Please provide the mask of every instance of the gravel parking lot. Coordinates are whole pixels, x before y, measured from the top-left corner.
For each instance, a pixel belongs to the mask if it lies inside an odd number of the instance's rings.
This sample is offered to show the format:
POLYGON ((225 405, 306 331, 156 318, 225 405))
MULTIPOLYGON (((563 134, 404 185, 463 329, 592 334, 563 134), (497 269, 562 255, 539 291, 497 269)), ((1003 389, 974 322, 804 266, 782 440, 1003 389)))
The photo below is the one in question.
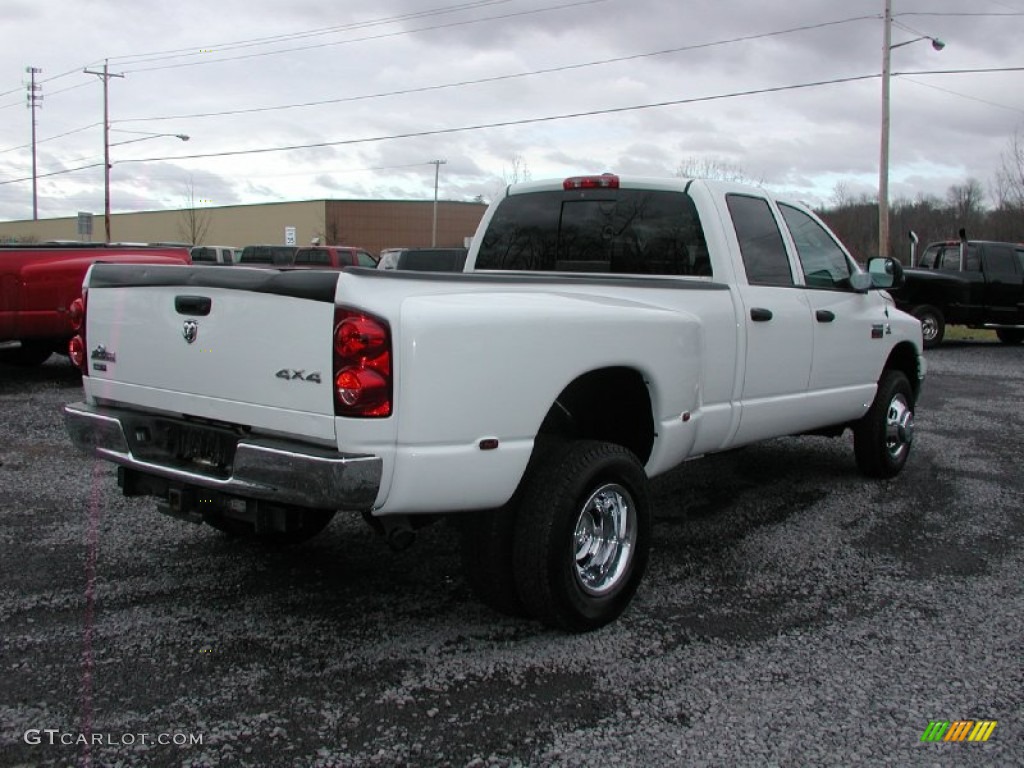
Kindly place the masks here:
POLYGON ((653 483, 657 517, 649 575, 631 608, 618 623, 586 636, 568 636, 492 613, 475 602, 460 575, 454 529, 445 523, 423 530, 414 548, 393 554, 362 522, 338 518, 320 537, 290 550, 268 551, 156 513, 151 501, 121 498, 112 468, 72 451, 58 407, 81 397, 79 381, 61 357, 31 371, 0 367, 0 766, 592 766, 1024 765, 1024 415, 1024 348, 958 341, 931 352, 914 453, 902 475, 889 482, 867 481, 856 472, 850 437, 782 439, 689 464, 653 483), (924 743, 920 739, 930 720, 994 720, 999 723, 986 743, 924 743))

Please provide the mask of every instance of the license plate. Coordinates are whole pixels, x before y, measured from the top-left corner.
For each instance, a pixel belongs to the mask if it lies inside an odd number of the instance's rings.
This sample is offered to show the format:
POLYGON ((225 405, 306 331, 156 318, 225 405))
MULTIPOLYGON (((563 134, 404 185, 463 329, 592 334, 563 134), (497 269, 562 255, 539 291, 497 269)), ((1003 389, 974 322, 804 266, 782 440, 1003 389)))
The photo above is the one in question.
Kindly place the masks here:
POLYGON ((234 436, 214 429, 174 424, 169 426, 166 435, 168 451, 177 458, 210 466, 226 467, 231 464, 236 443, 234 436))

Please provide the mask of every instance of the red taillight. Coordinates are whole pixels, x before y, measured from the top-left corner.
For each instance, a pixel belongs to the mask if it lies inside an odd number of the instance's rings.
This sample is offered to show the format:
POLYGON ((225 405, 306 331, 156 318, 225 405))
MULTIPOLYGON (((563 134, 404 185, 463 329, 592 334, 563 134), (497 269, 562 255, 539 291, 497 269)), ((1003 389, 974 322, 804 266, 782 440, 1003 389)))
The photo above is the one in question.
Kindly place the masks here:
POLYGON ((334 338, 334 369, 335 413, 340 416, 361 417, 386 417, 392 413, 392 385, 390 328, 384 320, 367 314, 336 307, 334 338))
POLYGON ((83 375, 88 375, 88 366, 86 338, 87 293, 83 291, 82 296, 73 300, 69 307, 69 318, 75 334, 68 343, 68 354, 72 364, 79 368, 83 375))
POLYGON ((613 189, 619 188, 619 178, 616 174, 607 173, 595 176, 579 176, 566 178, 563 182, 563 189, 567 190, 604 188, 613 189))
POLYGON ((82 327, 85 314, 85 306, 82 298, 76 298, 71 303, 69 307, 69 318, 71 325, 73 331, 78 332, 82 327))
POLYGON ((76 335, 70 339, 68 347, 68 353, 72 363, 77 367, 82 370, 83 374, 87 373, 85 343, 82 335, 76 335))

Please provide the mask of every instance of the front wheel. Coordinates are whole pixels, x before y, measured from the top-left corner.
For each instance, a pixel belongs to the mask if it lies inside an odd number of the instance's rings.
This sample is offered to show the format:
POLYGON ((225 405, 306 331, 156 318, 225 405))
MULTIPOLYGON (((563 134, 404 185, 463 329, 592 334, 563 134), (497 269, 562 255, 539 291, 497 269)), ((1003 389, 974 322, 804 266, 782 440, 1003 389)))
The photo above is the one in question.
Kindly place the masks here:
POLYGON ((919 320, 921 324, 924 348, 929 349, 936 347, 941 344, 944 336, 945 326, 945 320, 940 310, 930 305, 921 305, 912 308, 911 314, 919 320))
POLYGON ((1020 345, 1024 340, 1024 329, 1004 328, 998 328, 996 332, 999 341, 1007 345, 1020 345))
POLYGON ((651 517, 647 477, 637 458, 621 445, 592 441, 574 441, 559 445, 525 479, 516 522, 513 553, 515 578, 519 597, 528 612, 550 626, 574 632, 592 631, 616 619, 626 609, 642 580, 650 551, 651 517))
POLYGON ((904 373, 896 370, 886 370, 881 377, 874 401, 868 411, 854 427, 854 444, 856 460, 859 468, 867 476, 883 478, 893 477, 900 472, 908 458, 914 436, 914 396, 909 381, 904 373))

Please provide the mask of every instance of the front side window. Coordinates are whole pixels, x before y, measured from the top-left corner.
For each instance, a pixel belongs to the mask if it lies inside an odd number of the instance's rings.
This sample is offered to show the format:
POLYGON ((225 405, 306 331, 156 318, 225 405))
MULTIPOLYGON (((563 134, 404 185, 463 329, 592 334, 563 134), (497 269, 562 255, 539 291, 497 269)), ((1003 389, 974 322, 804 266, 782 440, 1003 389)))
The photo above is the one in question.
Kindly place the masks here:
POLYGON ((213 249, 205 247, 193 248, 191 252, 191 257, 193 262, 214 262, 216 261, 213 249))
POLYGON ((356 255, 357 257, 357 262, 359 266, 368 267, 377 267, 377 261, 372 256, 372 255, 364 251, 358 251, 356 255))
POLYGON ((683 192, 596 189, 592 190, 551 191, 514 195, 505 198, 495 213, 482 240, 475 267, 479 269, 605 273, 644 275, 688 275, 711 276, 712 269, 702 227, 693 200, 683 192))
POLYGON ((791 286, 795 284, 782 236, 766 199, 744 195, 728 194, 726 199, 737 237, 748 283, 754 285, 791 286))
POLYGON ((780 204, 780 210, 795 244, 799 261, 808 287, 830 289, 847 288, 851 270, 849 262, 843 250, 820 224, 805 212, 791 206, 780 204))

